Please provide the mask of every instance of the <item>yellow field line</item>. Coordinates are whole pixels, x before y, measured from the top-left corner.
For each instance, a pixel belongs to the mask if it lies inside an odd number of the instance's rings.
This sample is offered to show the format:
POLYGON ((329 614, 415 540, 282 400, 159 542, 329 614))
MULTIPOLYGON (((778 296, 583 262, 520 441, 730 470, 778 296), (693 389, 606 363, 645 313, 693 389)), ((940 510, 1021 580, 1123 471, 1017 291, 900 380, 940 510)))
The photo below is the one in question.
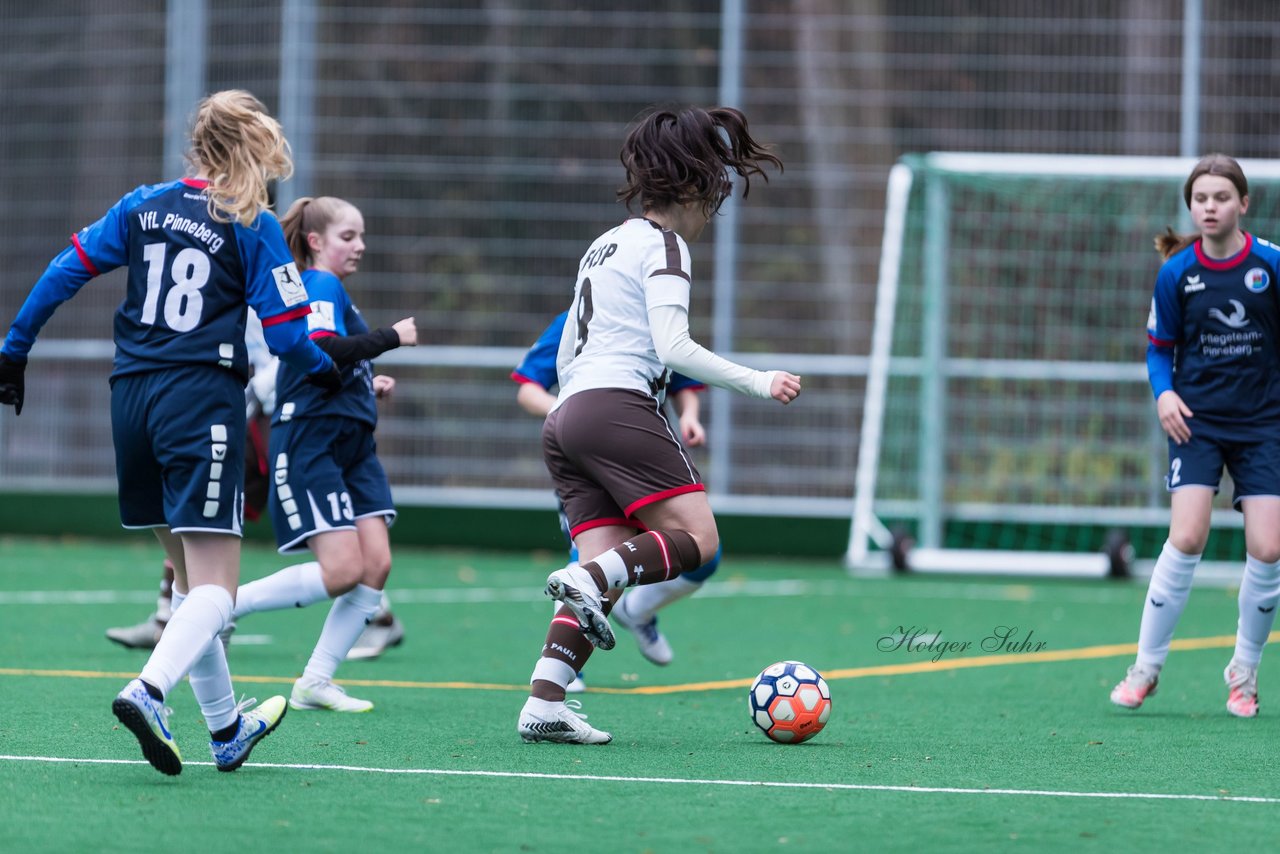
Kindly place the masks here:
MULTIPOLYGON (((823 671, 827 681, 950 671, 973 668, 1110 658, 1136 655, 1137 643, 1094 646, 1065 650, 967 657, 935 661, 929 660, 916 662, 823 671)), ((340 683, 347 686, 455 690, 528 691, 527 683, 518 685, 453 681, 445 682, 357 679, 341 679, 340 683)), ((745 688, 753 682, 752 678, 629 688, 591 687, 587 692, 604 694, 659 695, 745 688)), ((133 672, 117 672, 14 668, 0 668, 0 676, 102 679, 133 679, 137 674, 133 672)), ((1234 634, 1210 637, 1172 640, 1170 651, 1188 651, 1234 647, 1236 639, 1234 634)), ((295 677, 237 675, 232 676, 236 683, 268 684, 293 684, 295 677)), ((1280 640, 1280 631, 1269 636, 1271 642, 1280 640)))

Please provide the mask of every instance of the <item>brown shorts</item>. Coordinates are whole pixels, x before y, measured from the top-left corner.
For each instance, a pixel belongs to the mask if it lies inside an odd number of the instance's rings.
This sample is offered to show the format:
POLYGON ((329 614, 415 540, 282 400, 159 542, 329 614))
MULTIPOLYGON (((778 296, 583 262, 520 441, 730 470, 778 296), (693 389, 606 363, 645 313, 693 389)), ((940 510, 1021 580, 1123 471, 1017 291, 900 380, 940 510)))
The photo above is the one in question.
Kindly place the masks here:
POLYGON ((547 417, 542 434, 544 457, 567 516, 572 537, 587 529, 609 525, 644 526, 632 516, 638 508, 685 493, 705 490, 700 474, 654 398, 642 392, 622 389, 597 389, 575 393, 547 417))

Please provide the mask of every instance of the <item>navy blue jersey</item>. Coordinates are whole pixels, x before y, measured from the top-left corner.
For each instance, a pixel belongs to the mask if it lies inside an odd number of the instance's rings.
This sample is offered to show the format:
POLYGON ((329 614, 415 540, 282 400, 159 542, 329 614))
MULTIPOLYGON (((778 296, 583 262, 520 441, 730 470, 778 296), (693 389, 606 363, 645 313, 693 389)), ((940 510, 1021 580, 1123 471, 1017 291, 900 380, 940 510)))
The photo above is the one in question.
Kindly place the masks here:
MULTIPOLYGON (((283 324, 309 313, 307 295, 278 222, 271 212, 262 212, 251 226, 218 222, 209 214, 205 180, 186 179, 135 188, 116 203, 101 219, 72 236, 72 245, 54 260, 22 308, 5 342, 4 353, 24 361, 38 332, 59 304, 74 295, 90 278, 122 266, 128 266, 127 294, 115 313, 115 359, 112 378, 181 365, 217 365, 248 378, 245 338, 246 304, 253 306, 266 328, 283 324)), ((277 352, 315 371, 329 360, 300 336, 301 328, 277 352)))
MULTIPOLYGON (((556 386, 558 382, 556 363, 558 349, 568 314, 567 310, 555 317, 524 356, 511 375, 512 380, 518 383, 532 382, 548 390, 556 386)), ((705 388, 705 384, 673 372, 667 390, 670 395, 686 389, 701 390, 705 388)))
POLYGON ((1190 424, 1193 433, 1213 438, 1247 441, 1280 437, 1280 302, 1276 284, 1280 269, 1280 247, 1246 233, 1245 248, 1230 259, 1216 260, 1205 256, 1200 240, 1168 259, 1158 273, 1148 325, 1150 376, 1156 396, 1171 386, 1167 367, 1172 353, 1172 387, 1194 414, 1190 424))
MULTIPOLYGON (((373 367, 369 360, 362 360, 342 368, 343 390, 328 400, 324 399, 324 390, 305 381, 304 375, 292 367, 282 364, 277 375, 276 407, 273 423, 304 417, 327 415, 345 416, 366 423, 372 430, 377 424, 377 411, 372 383, 373 367)), ((307 317, 308 332, 312 339, 328 336, 358 335, 368 332, 369 328, 347 293, 340 279, 331 273, 310 268, 301 274, 310 300, 311 313, 307 317)))

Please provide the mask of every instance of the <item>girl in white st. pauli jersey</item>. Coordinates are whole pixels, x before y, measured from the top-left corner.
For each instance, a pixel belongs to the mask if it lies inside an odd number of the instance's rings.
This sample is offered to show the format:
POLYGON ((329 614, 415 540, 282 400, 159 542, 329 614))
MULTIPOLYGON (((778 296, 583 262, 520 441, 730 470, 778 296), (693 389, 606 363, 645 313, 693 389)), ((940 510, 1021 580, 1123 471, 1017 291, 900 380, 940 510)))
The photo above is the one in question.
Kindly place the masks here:
POLYGON ((1223 675, 1228 687, 1227 709, 1239 718, 1257 715, 1257 669, 1280 599, 1280 298, 1277 294, 1280 248, 1240 229, 1249 201, 1247 180, 1236 160, 1215 153, 1199 160, 1184 185, 1184 197, 1199 234, 1183 238, 1169 230, 1155 241, 1166 260, 1158 273, 1148 326, 1148 370, 1161 425, 1169 438, 1169 466, 1166 482, 1172 498, 1169 535, 1153 571, 1141 621, 1137 660, 1111 694, 1112 703, 1135 710, 1155 692, 1176 625, 1189 596, 1193 575, 1209 536, 1213 500, 1224 464, 1234 483, 1233 504, 1243 512, 1247 556, 1239 594, 1239 617, 1235 652, 1223 675))
POLYGON ((581 557, 594 559, 551 573, 545 592, 564 604, 552 622, 531 679, 531 693, 518 718, 517 731, 525 740, 601 744, 612 740, 565 704, 565 690, 594 648, 611 649, 615 642, 606 614, 626 586, 664 581, 696 569, 718 549, 718 533, 700 475, 660 411, 670 370, 755 397, 789 403, 801 393, 800 377, 783 371, 758 372, 718 357, 689 338, 688 308, 692 276, 688 249, 733 190, 730 171, 741 177, 746 195, 751 175, 764 175, 762 166, 782 163, 749 135, 745 115, 733 108, 654 110, 632 127, 620 154, 627 180, 617 195, 628 207, 637 200, 643 212, 597 238, 581 260, 573 301, 557 359, 561 392, 542 429, 544 454, 581 557))

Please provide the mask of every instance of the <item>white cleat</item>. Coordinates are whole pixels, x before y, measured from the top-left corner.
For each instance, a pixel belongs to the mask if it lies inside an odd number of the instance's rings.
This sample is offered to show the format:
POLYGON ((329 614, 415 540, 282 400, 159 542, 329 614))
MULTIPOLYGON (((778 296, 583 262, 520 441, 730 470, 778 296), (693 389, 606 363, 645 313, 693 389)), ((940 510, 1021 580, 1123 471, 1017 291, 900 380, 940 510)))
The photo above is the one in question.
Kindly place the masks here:
POLYGON ((674 656, 672 648, 666 638, 657 628, 657 616, 653 616, 646 622, 639 622, 633 619, 626 608, 626 598, 625 595, 611 613, 621 626, 629 630, 634 636, 642 655, 654 665, 665 666, 672 662, 674 656))
POLYGON ((404 634, 403 624, 392 613, 380 611, 366 627, 346 656, 345 660, 367 660, 377 658, 388 648, 398 646, 403 642, 404 634))
POLYGON ((612 739, 611 734, 594 728, 586 723, 586 715, 580 713, 581 703, 576 700, 561 702, 553 702, 529 697, 519 716, 517 731, 524 741, 530 743, 545 741, 580 744, 608 744, 612 739))
POLYGON ((130 649, 153 649, 157 643, 167 623, 161 621, 156 613, 154 613, 142 623, 131 626, 108 628, 105 636, 110 640, 130 649))
POLYGON ((289 701, 289 707, 296 710, 327 710, 351 713, 369 712, 375 705, 370 701, 349 697, 342 687, 330 681, 314 681, 305 677, 294 684, 289 701))
POLYGON ((1238 717, 1249 718, 1256 717, 1259 709, 1257 679, 1257 668, 1238 664, 1233 660, 1224 671, 1224 679, 1229 689, 1229 695, 1226 705, 1229 712, 1238 717))
POLYGON ((616 639, 603 610, 601 594, 594 580, 587 571, 576 565, 572 564, 550 574, 544 592, 553 599, 562 602, 571 610, 581 626, 584 636, 597 648, 611 650, 616 644, 616 639))
POLYGON ((1129 667, 1125 678, 1113 688, 1110 697, 1112 703, 1126 708, 1135 709, 1141 707, 1147 697, 1156 695, 1160 669, 1147 667, 1136 663, 1129 667))

